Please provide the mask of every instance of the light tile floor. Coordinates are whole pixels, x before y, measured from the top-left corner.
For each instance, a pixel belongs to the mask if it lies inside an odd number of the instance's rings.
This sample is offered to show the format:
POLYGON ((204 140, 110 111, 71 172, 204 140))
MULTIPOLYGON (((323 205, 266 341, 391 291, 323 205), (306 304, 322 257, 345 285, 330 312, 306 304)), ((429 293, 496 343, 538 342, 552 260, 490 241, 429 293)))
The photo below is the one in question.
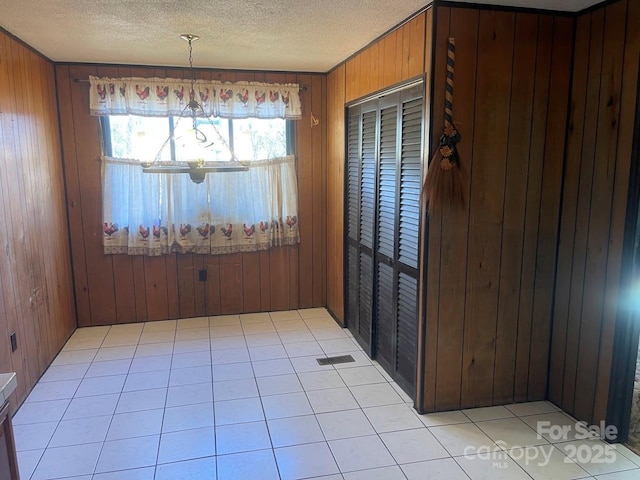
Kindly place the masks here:
POLYGON ((81 480, 255 480, 316 478, 325 480, 528 479, 576 479, 623 480, 640 479, 640 458, 622 446, 611 450, 599 440, 583 441, 571 436, 558 441, 548 434, 538 436, 534 428, 543 420, 555 425, 572 425, 576 422, 546 401, 418 416, 410 401, 375 361, 370 361, 346 330, 339 328, 323 308, 296 311, 189 319, 78 329, 13 418, 22 480, 70 479, 81 480), (357 362, 319 367, 316 357, 349 353, 357 362), (542 455, 548 456, 548 464, 541 466, 542 455))

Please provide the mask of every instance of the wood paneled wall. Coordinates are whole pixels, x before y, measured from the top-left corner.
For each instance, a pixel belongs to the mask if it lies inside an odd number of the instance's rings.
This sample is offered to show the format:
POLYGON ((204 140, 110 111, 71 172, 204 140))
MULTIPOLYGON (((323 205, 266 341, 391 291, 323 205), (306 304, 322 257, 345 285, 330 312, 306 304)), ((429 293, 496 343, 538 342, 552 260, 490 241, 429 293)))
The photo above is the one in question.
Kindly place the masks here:
POLYGON ((223 314, 279 310, 324 306, 326 302, 326 181, 326 75, 319 75, 203 70, 198 72, 199 77, 227 81, 297 82, 308 88, 302 95, 304 117, 295 123, 295 146, 297 162, 301 243, 297 246, 274 248, 267 252, 245 253, 216 256, 179 254, 157 257, 106 255, 102 254, 100 164, 97 158, 101 155, 99 120, 89 115, 88 100, 89 88, 87 83, 77 83, 74 79, 87 79, 89 75, 108 76, 173 77, 185 75, 185 71, 160 68, 75 65, 58 64, 56 68, 71 237, 72 257, 79 325, 83 326, 223 314), (208 270, 208 282, 198 282, 199 269, 208 270), (311 127, 311 112, 321 121, 318 126, 311 127))
POLYGON ((424 411, 437 411, 545 399, 557 234, 560 205, 567 105, 570 83, 574 20, 570 17, 468 8, 436 7, 432 145, 438 145, 444 109, 447 37, 456 37, 454 116, 461 128, 460 157, 468 175, 466 210, 459 212, 445 208, 431 212, 429 220, 427 291, 424 411))
POLYGON ((634 124, 640 52, 640 1, 622 0, 579 17, 577 21, 573 83, 567 146, 566 165, 556 281, 554 320, 550 365, 549 398, 568 412, 584 421, 597 422, 605 419, 608 396, 614 333, 618 301, 618 293, 634 124))
MULTIPOLYGON (((328 116, 328 136, 329 142, 327 146, 328 177, 327 234, 327 307, 339 321, 344 321, 344 284, 343 251, 345 131, 345 104, 408 80, 423 75, 430 66, 430 62, 425 62, 431 51, 432 25, 432 10, 428 9, 409 20, 335 68, 328 74, 327 100, 328 116)), ((428 103, 429 83, 425 82, 426 92, 425 103, 428 103)))
POLYGON ((0 30, 0 306, 0 372, 17 372, 18 387, 11 399, 13 410, 20 404, 56 355, 75 328, 75 316, 65 200, 54 75, 54 68, 52 64, 0 30), (18 348, 12 354, 9 339, 10 332, 16 332, 18 348))

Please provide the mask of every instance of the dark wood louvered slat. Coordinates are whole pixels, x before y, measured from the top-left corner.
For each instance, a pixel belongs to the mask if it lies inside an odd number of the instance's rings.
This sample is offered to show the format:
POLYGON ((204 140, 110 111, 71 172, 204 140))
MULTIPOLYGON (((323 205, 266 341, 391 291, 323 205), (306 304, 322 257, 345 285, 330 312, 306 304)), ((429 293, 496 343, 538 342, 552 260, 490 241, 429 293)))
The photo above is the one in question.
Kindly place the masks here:
POLYGON ((376 147, 375 143, 376 131, 376 111, 371 111, 363 114, 362 119, 362 148, 360 190, 360 242, 369 248, 373 248, 374 223, 375 207, 375 189, 376 147))
POLYGON ((400 272, 398 279, 398 299, 397 322, 397 338, 396 361, 397 375, 402 379, 402 383, 414 385, 415 379, 416 358, 417 306, 417 279, 400 272))
POLYGON ((372 319, 373 287, 373 262, 370 254, 360 252, 359 293, 359 312, 358 333, 364 348, 367 353, 371 354, 372 319))
POLYGON ((378 252, 388 257, 393 257, 394 253, 396 233, 395 229, 397 169, 396 165, 397 151, 397 107, 393 106, 382 110, 380 116, 380 149, 378 173, 379 194, 378 199, 378 252))
POLYGON ((359 115, 351 115, 348 121, 347 154, 347 219, 347 233, 348 237, 354 240, 358 240, 359 220, 359 202, 360 178, 359 143, 359 115))
MULTIPOLYGON (((376 359, 388 370, 393 371, 394 367, 395 353, 396 348, 395 343, 395 327, 394 323, 395 313, 392 301, 378 301, 376 315, 376 359)), ((377 297, 380 299, 389 299, 394 297, 394 271, 393 267, 382 263, 378 263, 377 284, 377 297)))

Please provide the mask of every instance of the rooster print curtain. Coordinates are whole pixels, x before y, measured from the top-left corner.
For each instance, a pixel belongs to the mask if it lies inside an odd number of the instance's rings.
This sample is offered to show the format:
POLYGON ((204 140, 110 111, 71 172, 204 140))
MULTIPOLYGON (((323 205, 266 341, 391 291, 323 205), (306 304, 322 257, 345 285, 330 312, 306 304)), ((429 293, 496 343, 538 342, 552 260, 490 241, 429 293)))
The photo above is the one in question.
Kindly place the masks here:
MULTIPOLYGON (((190 79, 130 78, 101 78, 90 76, 90 113, 95 116, 106 115, 176 116, 188 116, 192 113, 187 107, 190 97, 190 79)), ((202 80, 195 80, 193 94, 208 115, 223 118, 272 118, 299 119, 302 115, 298 84, 271 84, 256 82, 217 82, 202 80)))
POLYGON ((201 184, 195 184, 185 174, 144 174, 138 161, 102 157, 103 216, 103 245, 105 254, 119 254, 156 256, 173 252, 209 254, 221 254, 267 250, 273 246, 299 244, 297 185, 294 156, 252 162, 248 172, 210 173, 201 184))

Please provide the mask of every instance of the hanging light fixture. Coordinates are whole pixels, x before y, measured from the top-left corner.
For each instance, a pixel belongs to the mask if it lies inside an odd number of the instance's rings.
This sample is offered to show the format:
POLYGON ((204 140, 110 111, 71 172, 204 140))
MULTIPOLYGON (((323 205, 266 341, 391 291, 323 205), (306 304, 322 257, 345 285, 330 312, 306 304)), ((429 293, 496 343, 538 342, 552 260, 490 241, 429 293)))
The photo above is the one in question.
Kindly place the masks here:
POLYGON ((193 68, 192 43, 200 38, 196 35, 190 34, 184 34, 179 37, 188 42, 190 82, 189 101, 178 118, 178 122, 184 117, 191 117, 191 128, 179 137, 175 137, 175 128, 162 145, 153 162, 142 162, 143 172, 148 173, 188 173, 192 181, 197 184, 202 183, 207 173, 220 172, 235 172, 248 170, 248 162, 239 161, 224 138, 220 133, 208 114, 197 100, 195 90, 195 73, 193 68), (198 127, 197 117, 203 117, 208 120, 219 140, 230 153, 230 161, 211 161, 205 159, 206 152, 216 143, 207 138, 206 134, 198 127), (160 160, 162 151, 172 141, 179 143, 182 153, 187 161, 179 162, 174 161, 168 162, 160 160))

